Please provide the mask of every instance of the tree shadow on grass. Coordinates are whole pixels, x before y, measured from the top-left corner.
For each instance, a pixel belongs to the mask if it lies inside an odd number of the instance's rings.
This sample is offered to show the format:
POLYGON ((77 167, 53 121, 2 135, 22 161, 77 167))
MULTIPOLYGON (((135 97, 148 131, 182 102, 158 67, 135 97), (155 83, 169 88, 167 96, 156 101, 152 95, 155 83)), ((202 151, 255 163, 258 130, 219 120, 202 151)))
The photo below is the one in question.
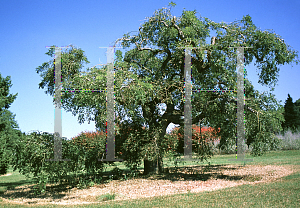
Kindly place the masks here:
POLYGON ((63 192, 69 191, 68 190, 73 187, 63 184, 47 184, 46 187, 46 192, 42 194, 37 195, 36 193, 35 195, 35 189, 34 186, 36 185, 31 182, 26 180, 22 180, 22 181, 6 183, 0 183, 0 187, 5 187, 7 188, 1 191, 0 192, 0 197, 8 199, 18 199, 22 198, 31 199, 35 198, 39 199, 43 199, 47 197, 51 197, 54 199, 58 199, 63 198, 67 194, 63 192))
MULTIPOLYGON (((139 170, 138 174, 133 178, 136 179, 161 180, 180 181, 206 181, 212 179, 220 179, 232 181, 241 181, 239 180, 255 181, 260 180, 260 177, 255 176, 243 175, 235 175, 223 174, 223 171, 227 170, 231 171, 237 170, 243 166, 234 166, 229 167, 225 165, 212 165, 208 166, 194 165, 195 166, 173 167, 165 168, 165 173, 161 174, 143 175, 143 172, 139 170)), ((74 185, 70 185, 66 183, 55 185, 57 184, 47 184, 46 192, 39 195, 35 195, 34 189, 34 185, 28 181, 23 180, 18 182, 6 183, 0 183, 0 187, 3 186, 10 187, 4 193, 0 194, 0 198, 1 197, 8 199, 15 198, 24 198, 31 199, 33 198, 42 199, 50 197, 53 199, 61 199, 67 195, 67 191, 75 187, 74 185)), ((101 174, 101 184, 95 183, 96 187, 103 188, 105 187, 104 183, 109 183, 111 180, 124 180, 125 173, 127 174, 131 171, 123 170, 123 173, 116 179, 110 177, 113 173, 113 171, 109 171, 101 174)), ((92 178, 87 177, 88 181, 92 178)), ((129 177, 126 179, 130 179, 133 177, 129 177)), ((82 175, 77 177, 83 177, 82 175)))
POLYGON ((13 190, 15 187, 22 186, 30 184, 31 184, 33 183, 29 180, 19 180, 21 181, 14 182, 0 183, 0 187, 7 187, 7 190, 13 190))
POLYGON ((247 177, 245 174, 244 176, 224 175, 222 172, 225 170, 236 170, 243 166, 228 167, 221 165, 202 166, 198 165, 200 166, 185 167, 169 168, 165 168, 165 173, 163 174, 155 175, 155 174, 143 176, 141 175, 140 177, 145 179, 156 180, 166 180, 177 181, 181 180, 188 181, 192 181, 197 180, 202 181, 206 181, 210 179, 221 179, 233 181, 245 180, 247 177))
MULTIPOLYGON (((7 199, 19 199, 23 198, 30 199, 42 199, 51 197, 53 199, 60 199, 66 196, 68 191, 73 188, 77 187, 78 181, 81 178, 88 182, 89 181, 94 179, 91 174, 79 174, 76 176, 72 177, 73 180, 69 182, 67 181, 67 177, 62 177, 63 182, 58 184, 52 183, 47 183, 45 193, 39 194, 35 193, 35 183, 31 180, 22 180, 15 182, 0 183, 0 197, 7 199)), ((97 177, 102 176, 102 184, 94 184, 99 186, 110 181, 109 175, 111 175, 111 171, 97 175, 97 177)), ((37 202, 27 202, 29 204, 33 204, 37 202)), ((85 187, 89 189, 89 186, 85 187)), ((106 186, 101 186, 104 187, 106 186)), ((86 188, 81 188, 84 189, 86 188)))

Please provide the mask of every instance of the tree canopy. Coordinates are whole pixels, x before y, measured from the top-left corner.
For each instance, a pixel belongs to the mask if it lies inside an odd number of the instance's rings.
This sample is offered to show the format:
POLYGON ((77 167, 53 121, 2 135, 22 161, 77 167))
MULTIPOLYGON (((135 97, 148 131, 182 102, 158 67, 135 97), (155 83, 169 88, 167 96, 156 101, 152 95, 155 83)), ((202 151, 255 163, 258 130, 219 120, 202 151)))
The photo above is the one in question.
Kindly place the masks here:
MULTIPOLYGON (((192 82, 193 90, 202 89, 236 89, 236 47, 251 47, 244 50, 245 66, 254 62, 259 72, 259 83, 272 87, 276 84, 279 71, 279 65, 294 63, 298 64, 297 52, 284 42, 282 37, 271 31, 263 31, 256 27, 249 15, 244 16, 241 20, 230 23, 218 23, 203 17, 197 17, 197 11, 183 11, 180 17, 172 16, 170 8, 163 8, 158 10, 140 26, 137 34, 128 33, 116 41, 114 45, 120 44, 126 51, 124 55, 120 50, 116 51, 114 64, 115 74, 115 109, 116 115, 123 119, 128 118, 127 123, 142 131, 142 125, 147 127, 147 133, 143 133, 146 140, 138 146, 136 151, 142 151, 139 159, 160 160, 163 154, 162 148, 167 128, 170 123, 184 125, 184 64, 185 54, 184 47, 194 47, 191 52, 192 66, 192 82), (165 110, 160 110, 161 106, 165 110)), ((236 115, 236 96, 234 91, 192 92, 192 125, 202 120, 216 129, 220 128, 221 146, 235 143, 236 115)), ((245 83, 246 107, 246 134, 247 144, 260 144, 267 141, 257 138, 267 138, 272 141, 272 134, 281 127, 282 115, 279 111, 280 107, 273 94, 261 94, 255 90, 250 82, 246 78, 245 83), (258 121, 258 112, 261 113, 258 121), (251 121, 256 121, 257 126, 251 121)), ((62 76, 63 88, 78 89, 105 89, 107 67, 95 68, 88 68, 86 72, 79 71, 88 62, 83 50, 71 47, 62 54, 62 76)), ((79 122, 94 120, 98 129, 104 130, 106 123, 106 93, 92 92, 85 93, 79 92, 64 92, 62 96, 62 104, 64 109, 78 116, 79 122)), ((53 76, 54 66, 52 60, 37 67, 37 73, 41 73, 42 81, 39 85, 42 89, 47 86, 47 92, 54 96, 53 76)), ((256 149, 262 152, 269 149, 268 143, 263 149, 259 145, 256 149)), ((48 55, 53 56, 53 50, 49 49, 48 55)), ((139 134, 132 136, 138 138, 139 134)))

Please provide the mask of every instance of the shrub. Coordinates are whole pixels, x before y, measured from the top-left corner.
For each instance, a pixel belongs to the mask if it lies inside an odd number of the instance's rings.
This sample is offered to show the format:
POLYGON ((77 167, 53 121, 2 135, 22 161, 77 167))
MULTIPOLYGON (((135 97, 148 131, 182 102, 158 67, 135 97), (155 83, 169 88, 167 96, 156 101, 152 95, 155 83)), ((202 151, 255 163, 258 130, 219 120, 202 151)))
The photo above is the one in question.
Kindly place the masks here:
MULTIPOLYGON (((205 127, 201 128, 201 135, 200 132, 200 127, 193 125, 192 130, 192 152, 196 153, 200 158, 201 160, 205 160, 212 156, 216 151, 217 153, 215 142, 216 144, 219 140, 219 139, 216 134, 217 134, 217 131, 210 127, 209 128, 205 127)), ((180 128, 175 128, 167 138, 169 138, 168 145, 170 142, 170 144, 167 150, 169 151, 170 150, 177 153, 183 154, 184 152, 184 130, 181 126, 180 128)))
MULTIPOLYGON (((55 182, 61 181, 62 177, 66 175, 70 168, 70 163, 63 161, 46 161, 46 159, 54 159, 54 135, 50 134, 46 132, 41 133, 39 132, 33 132, 30 134, 22 137, 18 142, 16 146, 16 153, 13 164, 14 170, 19 169, 20 173, 28 177, 33 173, 33 178, 37 184, 36 189, 36 193, 40 193, 44 192, 45 184, 50 181, 55 182)), ((67 157, 66 151, 67 147, 67 143, 65 139, 62 139, 62 144, 63 158, 67 157)))
POLYGON ((103 169, 103 163, 97 160, 102 158, 106 150, 105 148, 106 139, 106 135, 102 132, 83 132, 78 135, 78 136, 73 138, 70 142, 73 147, 76 151, 74 151, 72 158, 77 161, 78 165, 77 167, 82 169, 83 172, 83 170, 87 171, 87 173, 95 175, 101 173, 103 169))
POLYGON ((32 133, 23 137, 16 145, 16 153, 13 164, 14 170, 19 169, 20 173, 28 177, 33 173, 33 178, 37 184, 35 188, 37 194, 44 193, 47 182, 56 183, 61 183, 65 182, 75 184, 79 181, 78 175, 84 173, 94 174, 95 175, 101 173, 103 169, 103 162, 98 161, 98 159, 105 151, 105 138, 103 134, 96 135, 87 133, 82 134, 70 141, 62 137, 62 159, 70 159, 70 161, 46 161, 46 159, 54 159, 54 135, 46 132, 41 133, 39 132, 32 132, 32 133), (75 174, 75 178, 70 176, 75 174))
POLYGON ((251 143, 252 150, 250 154, 254 156, 260 156, 264 154, 265 152, 273 150, 277 150, 280 149, 280 140, 273 134, 269 132, 262 132, 262 131, 258 133, 254 141, 254 142, 251 143))
POLYGON ((288 130, 281 135, 276 135, 277 137, 280 141, 280 146, 281 150, 299 150, 300 148, 300 133, 298 132, 293 133, 291 130, 288 130))

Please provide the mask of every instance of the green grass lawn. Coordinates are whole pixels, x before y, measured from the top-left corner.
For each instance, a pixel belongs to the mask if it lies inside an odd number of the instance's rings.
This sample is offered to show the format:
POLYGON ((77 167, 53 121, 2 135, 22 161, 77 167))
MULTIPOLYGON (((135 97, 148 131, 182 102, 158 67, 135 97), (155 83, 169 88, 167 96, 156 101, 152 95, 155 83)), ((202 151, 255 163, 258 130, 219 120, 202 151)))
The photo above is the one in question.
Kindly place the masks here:
MULTIPOLYGON (((274 182, 270 183, 251 185, 243 185, 235 187, 223 189, 215 191, 196 193, 180 194, 169 196, 156 197, 143 199, 138 199, 127 201, 116 201, 110 200, 97 204, 69 206, 50 205, 44 206, 38 206, 30 205, 34 207, 91 207, 147 207, 300 207, 300 150, 289 150, 287 151, 274 151, 267 153, 263 156, 259 157, 255 157, 253 162, 248 162, 245 164, 262 165, 297 165, 297 172, 274 182)), ((30 184, 31 182, 17 172, 12 172, 12 168, 8 171, 13 175, 2 177, 0 177, 0 189, 1 193, 7 189, 22 185, 30 184)), ((211 165, 240 164, 242 162, 233 162, 227 160, 235 158, 235 155, 215 155, 210 161, 211 165)), ((21 207, 20 205, 5 204, 4 202, 0 202, 0 207, 21 207)), ((181 164, 178 166, 196 165, 196 163, 191 163, 181 164)), ((165 159, 165 166, 169 166, 173 165, 165 159)), ((119 162, 118 167, 122 169, 126 168, 119 162)), ((247 155, 246 155, 246 158, 254 158, 247 155)), ((29 205, 23 207, 30 207, 29 205)))
POLYGON ((13 172, 13 169, 10 167, 8 170, 8 174, 12 174, 8 176, 4 176, 0 177, 0 194, 1 194, 8 189, 12 189, 15 187, 30 184, 32 184, 32 181, 28 179, 24 176, 22 175, 18 172, 13 172))

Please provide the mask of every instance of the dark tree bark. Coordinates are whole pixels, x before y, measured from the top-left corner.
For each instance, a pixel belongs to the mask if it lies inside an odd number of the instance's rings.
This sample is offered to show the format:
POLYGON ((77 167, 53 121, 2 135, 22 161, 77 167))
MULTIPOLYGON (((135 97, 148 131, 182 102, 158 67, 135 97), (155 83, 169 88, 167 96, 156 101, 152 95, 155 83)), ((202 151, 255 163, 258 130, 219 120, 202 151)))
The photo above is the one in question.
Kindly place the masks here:
POLYGON ((152 161, 150 160, 144 159, 144 175, 153 174, 159 174, 163 173, 163 163, 161 157, 157 158, 159 159, 153 160, 152 161))

